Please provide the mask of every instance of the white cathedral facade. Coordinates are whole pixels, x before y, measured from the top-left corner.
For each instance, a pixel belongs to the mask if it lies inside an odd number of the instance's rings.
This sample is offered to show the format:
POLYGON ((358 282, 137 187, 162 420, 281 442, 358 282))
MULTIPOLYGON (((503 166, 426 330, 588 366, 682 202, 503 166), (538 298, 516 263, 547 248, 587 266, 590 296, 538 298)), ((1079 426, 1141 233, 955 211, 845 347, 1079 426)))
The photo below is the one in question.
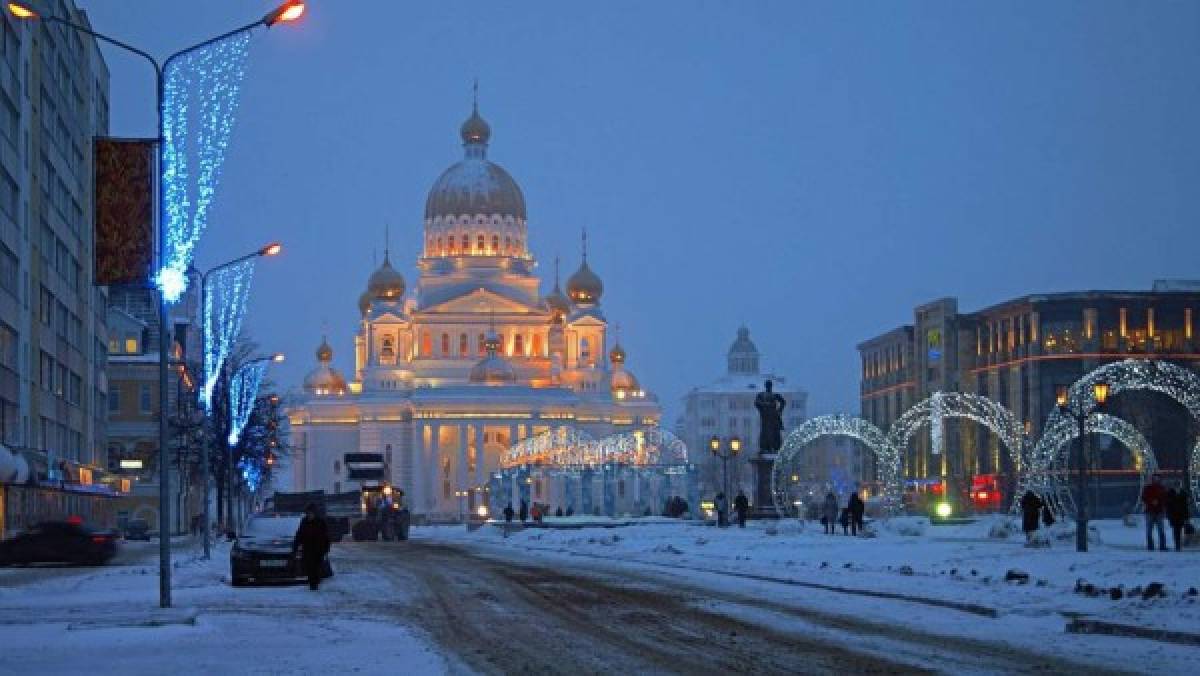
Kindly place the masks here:
POLYGON ((618 343, 610 346, 608 323, 601 309, 602 281, 588 266, 585 245, 579 269, 568 279, 564 295, 556 276, 552 290, 544 295, 529 246, 524 195, 506 170, 486 158, 491 129, 475 110, 460 130, 466 157, 446 170, 433 185, 426 202, 422 252, 417 261, 417 283, 411 291, 386 254, 382 265, 371 275, 358 303, 362 318, 354 340, 354 369, 349 379, 333 366, 334 351, 324 340, 317 351, 318 366, 305 377, 302 400, 290 408, 292 490, 348 491, 384 483, 403 490, 412 513, 432 518, 455 517, 485 501, 482 494, 504 451, 516 442, 566 424, 597 437, 660 425, 662 411, 654 395, 644 390, 625 365, 625 353, 618 343))

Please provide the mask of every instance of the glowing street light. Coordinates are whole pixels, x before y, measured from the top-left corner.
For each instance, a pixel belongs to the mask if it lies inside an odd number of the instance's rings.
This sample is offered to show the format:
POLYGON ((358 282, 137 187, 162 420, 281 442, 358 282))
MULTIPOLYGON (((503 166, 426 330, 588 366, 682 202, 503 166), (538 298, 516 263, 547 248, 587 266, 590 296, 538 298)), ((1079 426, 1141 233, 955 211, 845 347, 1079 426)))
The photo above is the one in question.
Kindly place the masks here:
POLYGON ((16 18, 21 19, 36 19, 40 18, 38 14, 28 3, 18 2, 9 2, 8 5, 9 12, 16 18))
POLYGON ((286 23, 295 21, 301 18, 305 12, 305 2, 302 0, 291 0, 284 3, 264 16, 262 20, 263 25, 270 27, 278 23, 286 23))

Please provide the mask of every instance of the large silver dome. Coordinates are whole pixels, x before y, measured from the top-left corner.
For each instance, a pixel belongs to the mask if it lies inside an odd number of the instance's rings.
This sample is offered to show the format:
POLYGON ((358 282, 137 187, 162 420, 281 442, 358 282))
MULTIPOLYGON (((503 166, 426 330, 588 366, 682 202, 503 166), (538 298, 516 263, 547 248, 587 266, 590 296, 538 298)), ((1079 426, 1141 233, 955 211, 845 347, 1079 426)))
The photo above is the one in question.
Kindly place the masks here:
POLYGON ((465 151, 464 159, 448 168, 435 182, 428 196, 424 218, 475 216, 510 216, 521 221, 526 219, 525 201, 519 186, 506 170, 486 158, 487 145, 490 138, 490 128, 475 109, 460 131, 465 151))

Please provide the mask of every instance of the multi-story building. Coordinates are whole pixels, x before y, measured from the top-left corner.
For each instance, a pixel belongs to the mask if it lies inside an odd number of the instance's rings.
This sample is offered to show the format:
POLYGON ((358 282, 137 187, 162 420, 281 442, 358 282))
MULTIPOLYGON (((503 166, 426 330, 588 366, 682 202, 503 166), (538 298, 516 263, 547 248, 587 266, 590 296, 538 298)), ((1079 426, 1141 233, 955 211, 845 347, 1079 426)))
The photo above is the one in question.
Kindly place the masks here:
POLYGON ((737 335, 726 355, 726 373, 711 384, 694 388, 684 396, 684 413, 677 425, 678 434, 688 446, 692 462, 699 467, 702 494, 713 495, 722 483, 722 462, 710 452, 710 439, 715 436, 720 438, 723 448, 735 437, 741 442, 741 451, 737 459, 728 462, 728 478, 733 496, 741 489, 748 496, 755 495, 755 473, 751 462, 758 453, 759 416, 753 402, 767 380, 772 380, 774 391, 780 394, 787 403, 784 413, 784 433, 802 423, 806 417, 808 392, 797 386, 789 386, 786 378, 778 374, 761 372, 759 350, 750 337, 748 327, 738 328, 737 335))
MULTIPOLYGON (((862 367, 862 416, 886 430, 905 410, 935 392, 963 392, 985 396, 1013 412, 1028 438, 1036 439, 1055 407, 1056 386, 1070 384, 1089 371, 1110 362, 1132 358, 1165 359, 1200 371, 1200 345, 1195 324, 1200 308, 1200 285, 1158 282, 1152 291, 1094 291, 1030 295, 1009 300, 973 313, 959 314, 956 299, 944 299, 915 308, 914 322, 859 344, 862 367)), ((946 419, 944 453, 934 455, 930 434, 917 434, 903 453, 903 472, 906 479, 945 479, 964 485, 973 475, 1000 474, 1010 484, 1017 471, 998 437, 983 426, 967 420, 946 419)), ((1125 392, 1111 401, 1108 412, 1132 422, 1150 442, 1161 468, 1170 473, 1183 471, 1195 432, 1183 407, 1167 397, 1149 392, 1125 392)), ((1091 463, 1115 485, 1102 500, 1112 508, 1137 498, 1119 487, 1133 470, 1134 458, 1107 436, 1093 439, 1091 463)))
MULTIPOLYGON (((118 524, 129 518, 145 518, 153 529, 158 529, 159 473, 159 318, 156 292, 148 289, 112 289, 108 306, 108 331, 107 468, 113 475, 129 480, 130 492, 117 500, 116 513, 118 524)), ((187 530, 192 517, 202 511, 202 480, 196 467, 202 447, 198 435, 197 389, 202 361, 200 334, 193 318, 198 317, 198 285, 193 284, 169 312, 170 368, 168 374, 168 418, 170 425, 169 459, 171 464, 172 530, 187 530)))
MULTIPOLYGON (((402 489, 414 514, 429 518, 448 518, 476 508, 505 451, 519 441, 566 426, 595 438, 658 427, 662 415, 657 400, 630 371, 625 350, 608 336, 608 321, 600 305, 604 284, 588 263, 585 247, 579 269, 567 279, 565 295, 556 278, 552 292, 542 293, 528 237, 524 196, 511 174, 487 158, 491 129, 476 110, 460 129, 465 158, 448 168, 433 185, 426 202, 415 289, 410 290, 386 252, 382 265, 371 274, 358 304, 361 316, 354 342, 353 369, 345 377, 334 365, 334 349, 324 340, 316 351, 317 367, 304 379, 304 393, 290 410, 292 486, 301 490, 351 491, 386 483, 402 489)), ((540 482, 533 481, 531 498, 549 500, 540 482)))
MULTIPOLYGON (((105 301, 103 289, 93 286, 93 138, 108 129, 108 70, 93 38, 51 22, 16 22, 6 13, 0 15, 0 231, 0 438, 19 470, 0 480, 24 485, 8 489, 0 502, 0 523, 15 529, 53 512, 77 512, 103 520, 107 500, 86 498, 104 492, 93 486, 105 464, 105 301), (58 491, 52 495, 35 495, 35 490, 58 491)), ((88 27, 88 16, 68 0, 52 0, 44 10, 88 27)))

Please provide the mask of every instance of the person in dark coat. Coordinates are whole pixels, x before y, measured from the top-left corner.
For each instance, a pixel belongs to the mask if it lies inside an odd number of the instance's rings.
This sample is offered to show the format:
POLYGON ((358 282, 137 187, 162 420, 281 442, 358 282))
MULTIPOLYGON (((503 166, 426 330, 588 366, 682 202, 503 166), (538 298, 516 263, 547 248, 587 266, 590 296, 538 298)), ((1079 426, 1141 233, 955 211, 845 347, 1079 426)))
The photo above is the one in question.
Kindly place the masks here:
POLYGON ((1176 550, 1181 552, 1185 525, 1189 520, 1189 496, 1181 484, 1178 490, 1170 488, 1167 493, 1166 504, 1166 511, 1167 519, 1171 527, 1176 550))
POLYGON ((728 502, 723 492, 718 493, 714 501, 714 506, 717 513, 717 526, 722 528, 727 526, 728 502))
POLYGON ((745 528, 746 518, 749 506, 748 499, 742 491, 739 492, 734 501, 734 508, 736 512, 738 524, 740 528, 745 528))
POLYGON ((1033 533, 1038 530, 1041 518, 1041 511, 1044 506, 1044 502, 1032 490, 1028 490, 1020 500, 1020 504, 1022 511, 1022 526, 1026 536, 1027 542, 1031 542, 1033 538, 1033 533))
POLYGON ((865 504, 859 495, 857 491, 851 493, 847 507, 850 517, 850 527, 851 535, 856 535, 863 531, 864 525, 865 504))
POLYGON ((1166 492, 1159 477, 1155 476, 1150 484, 1145 486, 1141 496, 1145 514, 1145 525, 1148 550, 1154 551, 1153 531, 1157 529, 1159 548, 1162 552, 1167 550, 1164 526, 1164 519, 1166 503, 1166 492))
POLYGON ((305 514, 295 535, 292 548, 293 556, 299 551, 301 555, 302 570, 307 574, 310 590, 317 590, 320 582, 323 562, 330 548, 330 541, 327 524, 319 515, 315 505, 310 504, 305 509, 305 514))
POLYGON ((519 518, 522 523, 526 522, 528 518, 529 513, 527 504, 525 500, 521 500, 519 508, 519 518))
POLYGON ((825 528, 825 534, 835 534, 835 529, 837 522, 839 511, 836 495, 830 491, 825 497, 822 508, 822 523, 825 528))

